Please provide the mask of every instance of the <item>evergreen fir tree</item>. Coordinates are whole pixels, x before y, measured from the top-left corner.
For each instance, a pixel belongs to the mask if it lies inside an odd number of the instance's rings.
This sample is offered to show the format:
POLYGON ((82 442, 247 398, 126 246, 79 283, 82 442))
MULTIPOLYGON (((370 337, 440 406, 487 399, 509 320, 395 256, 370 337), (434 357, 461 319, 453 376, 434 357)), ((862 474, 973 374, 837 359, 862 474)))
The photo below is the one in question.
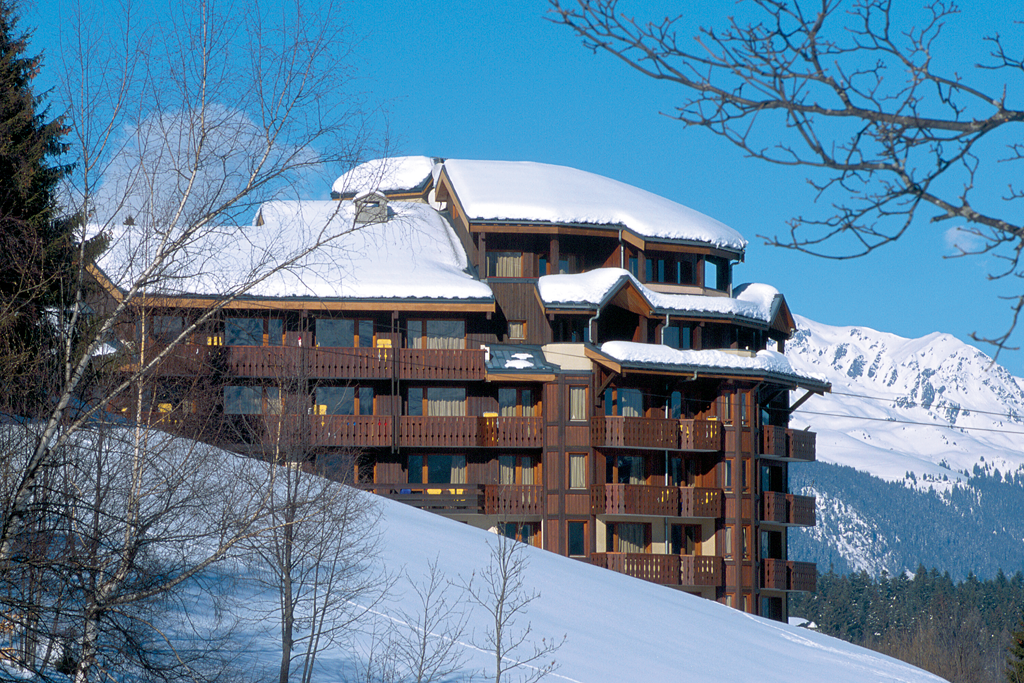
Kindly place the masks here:
POLYGON ((1023 617, 1017 628, 1011 635, 1011 640, 1006 661, 1006 678, 1009 683, 1024 683, 1024 619, 1023 617))
POLYGON ((18 387, 18 391, 6 391, 0 401, 0 410, 28 413, 46 396, 45 379, 52 356, 48 350, 54 337, 45 310, 57 306, 68 285, 73 253, 72 223, 59 220, 56 196, 59 183, 69 169, 60 164, 62 123, 59 118, 50 120, 42 96, 34 94, 31 86, 40 64, 39 57, 26 56, 28 35, 17 27, 18 20, 14 0, 0 0, 0 372, 4 373, 6 387, 18 387))

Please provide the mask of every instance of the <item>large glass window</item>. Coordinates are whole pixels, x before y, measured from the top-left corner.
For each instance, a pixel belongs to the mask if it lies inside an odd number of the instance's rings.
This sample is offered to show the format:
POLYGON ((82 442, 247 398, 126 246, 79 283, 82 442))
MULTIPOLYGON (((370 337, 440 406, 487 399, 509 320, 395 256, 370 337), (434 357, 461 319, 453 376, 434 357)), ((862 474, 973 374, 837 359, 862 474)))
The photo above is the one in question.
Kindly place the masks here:
POLYGON ((635 388, 607 388, 605 392, 605 414, 610 416, 617 415, 625 417, 643 417, 644 413, 642 392, 635 388))
POLYGON ((518 484, 527 485, 535 485, 539 478, 536 471, 538 460, 532 456, 518 456, 504 455, 498 457, 499 473, 499 484, 508 485, 518 484))
POLYGON ((522 252, 504 251, 492 251, 487 253, 487 277, 522 277, 522 252))
POLYGON ((225 341, 227 345, 250 346, 263 346, 263 319, 257 318, 226 318, 225 323, 225 341))
POLYGON ((645 553, 647 548, 647 533, 648 525, 639 523, 615 523, 606 525, 607 538, 606 545, 610 552, 631 553, 645 553))
POLYGON ((317 318, 316 323, 316 342, 319 347, 358 347, 369 348, 373 346, 374 338, 373 320, 364 320, 317 318))
POLYGON ((466 392, 464 388, 446 387, 431 387, 426 390, 427 407, 426 415, 435 417, 466 416, 466 392))
POLYGON ((355 387, 318 387, 315 391, 318 415, 355 415, 356 391, 355 387))
POLYGON ((611 471, 608 474, 608 480, 613 483, 636 485, 642 485, 646 483, 645 463, 643 457, 639 456, 617 456, 613 459, 609 458, 607 462, 611 471))
POLYGON ((527 388, 501 387, 498 394, 499 414, 504 417, 512 417, 516 416, 527 417, 537 416, 539 412, 534 400, 534 391, 527 388))
POLYGON ((408 455, 408 483, 447 484, 466 484, 466 459, 464 455, 431 455, 426 456, 418 455, 408 455))
POLYGON ((567 523, 567 547, 569 556, 574 557, 586 556, 586 521, 571 521, 567 523))
POLYGON ((263 387, 225 386, 223 390, 224 408, 224 414, 261 414, 263 410, 262 402, 263 394, 263 387))
POLYGON ((184 321, 182 317, 157 315, 150 318, 150 336, 160 342, 167 343, 171 343, 180 335, 184 328, 184 321))
POLYGON ((409 348, 420 349, 465 349, 465 322, 461 320, 409 320, 407 330, 407 343, 409 348))

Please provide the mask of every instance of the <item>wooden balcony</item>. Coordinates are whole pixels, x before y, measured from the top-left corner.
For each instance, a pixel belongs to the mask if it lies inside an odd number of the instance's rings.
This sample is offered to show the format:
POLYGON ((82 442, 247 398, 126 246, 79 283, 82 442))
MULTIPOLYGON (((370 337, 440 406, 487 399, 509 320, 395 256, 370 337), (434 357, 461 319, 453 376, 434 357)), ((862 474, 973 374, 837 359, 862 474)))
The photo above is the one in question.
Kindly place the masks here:
POLYGON ((787 494, 777 492, 767 491, 762 493, 762 500, 761 521, 768 523, 785 524, 789 522, 788 513, 787 494))
POLYGON ((816 522, 816 502, 814 496, 803 496, 792 494, 787 494, 786 497, 788 505, 788 523, 793 525, 808 526, 815 526, 816 522))
POLYGON ((680 585, 701 587, 710 586, 717 586, 721 584, 724 574, 724 563, 723 558, 716 556, 680 556, 680 585))
POLYGON ((621 484, 603 484, 591 487, 591 513, 597 515, 643 515, 669 517, 677 517, 679 513, 679 487, 667 487, 621 484))
POLYGON ((787 429, 783 427, 773 426, 762 426, 761 455, 766 458, 797 462, 809 462, 815 460, 815 448, 816 434, 808 431, 787 429))
POLYGON ((714 420, 691 419, 693 420, 679 419, 680 438, 679 449, 689 451, 705 451, 718 452, 722 450, 723 434, 720 421, 714 420))
POLYGON ((323 446, 382 447, 392 445, 392 416, 367 416, 325 415, 323 416, 309 416, 310 424, 310 442, 314 445, 323 446))
POLYGON ((486 376, 485 353, 484 349, 400 349, 400 375, 402 379, 423 380, 456 380, 483 381, 486 376))
MULTIPOLYGON (((181 345, 174 349, 160 363, 154 371, 156 375, 167 377, 187 377, 194 378, 209 375, 216 366, 223 347, 187 344, 181 345)), ((159 346, 154 346, 147 349, 145 356, 147 360, 156 356, 167 347, 159 346)), ((133 370, 138 367, 133 360, 124 370, 133 370)))
POLYGON ((405 349, 342 347, 323 347, 307 348, 287 346, 227 346, 196 348, 224 349, 226 372, 237 377, 266 378, 356 379, 390 379, 397 368, 400 378, 408 380, 444 380, 477 381, 485 379, 485 352, 481 349, 405 349))
POLYGON ((679 493, 680 507, 679 516, 690 518, 717 518, 722 516, 723 504, 723 493, 721 489, 690 487, 679 487, 679 493))
POLYGON ((506 517, 539 516, 543 514, 543 504, 544 498, 542 486, 526 485, 485 485, 484 490, 484 514, 506 517))
POLYGON ((592 553, 590 559, 592 564, 637 578, 664 585, 679 585, 681 576, 680 571, 680 556, 676 555, 637 553, 592 553))
POLYGON ((799 562, 768 558, 762 561, 762 587, 766 589, 790 591, 813 592, 816 588, 817 571, 815 563, 799 562))
POLYGON ((481 417, 479 421, 479 446, 484 447, 521 448, 539 448, 543 446, 543 418, 537 417, 481 417))
POLYGON ((465 484, 447 485, 401 484, 395 485, 373 484, 358 486, 362 489, 393 500, 425 510, 441 514, 478 514, 482 512, 484 504, 484 487, 480 485, 469 485, 465 484))
POLYGON ((678 449, 677 421, 658 418, 645 418, 614 416, 600 416, 591 418, 591 445, 599 447, 629 448, 642 449, 678 449))
POLYGON ((482 418, 474 417, 400 416, 400 440, 401 447, 454 448, 474 448, 479 444, 479 423, 482 418))

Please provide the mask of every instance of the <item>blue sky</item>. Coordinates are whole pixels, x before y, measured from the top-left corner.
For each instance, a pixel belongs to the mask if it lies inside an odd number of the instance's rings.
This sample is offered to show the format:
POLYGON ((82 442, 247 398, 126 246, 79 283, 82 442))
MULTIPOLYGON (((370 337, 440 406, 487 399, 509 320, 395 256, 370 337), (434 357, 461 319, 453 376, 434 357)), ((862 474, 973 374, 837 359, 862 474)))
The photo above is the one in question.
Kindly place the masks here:
MULTIPOLYGON (((362 90, 385 106, 393 153, 463 158, 528 160, 573 166, 647 189, 713 216, 741 232, 750 241, 745 262, 736 268, 736 282, 763 281, 782 289, 794 312, 831 325, 862 325, 912 338, 941 330, 969 342, 969 333, 1000 334, 1009 321, 1009 307, 997 297, 1015 293, 1011 282, 988 282, 985 276, 993 264, 982 258, 952 259, 943 233, 952 225, 920 223, 898 243, 862 259, 847 261, 824 260, 763 245, 756 235, 785 233, 787 218, 812 210, 814 198, 801 172, 746 159, 727 142, 701 130, 688 129, 663 114, 682 99, 678 86, 648 79, 607 54, 589 52, 569 30, 544 20, 547 4, 540 0, 506 3, 459 0, 398 0, 337 6, 351 18, 354 34, 365 36, 354 52, 362 90)), ((980 37, 1015 20, 1015 3, 972 2, 950 35, 973 50, 951 50, 938 57, 958 71, 981 57, 980 37)), ((651 1, 631 4, 639 15, 665 16, 686 7, 691 24, 720 24, 727 15, 744 11, 745 5, 703 0, 680 4, 651 1)), ((23 16, 26 25, 37 27, 32 48, 54 54, 52 17, 58 0, 40 1, 23 16)), ((1024 352, 1005 352, 999 360, 1015 374, 1024 377, 1024 352)), ((323 179, 325 196, 334 174, 323 179)))

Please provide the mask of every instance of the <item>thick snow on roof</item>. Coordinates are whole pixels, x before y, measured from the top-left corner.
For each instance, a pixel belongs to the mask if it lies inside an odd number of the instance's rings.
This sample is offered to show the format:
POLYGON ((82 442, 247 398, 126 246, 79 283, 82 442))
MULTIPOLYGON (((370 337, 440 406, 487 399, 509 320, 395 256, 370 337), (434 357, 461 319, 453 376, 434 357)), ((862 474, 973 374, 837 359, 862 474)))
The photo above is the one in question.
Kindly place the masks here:
MULTIPOLYGON (((208 230, 181 250, 162 272, 150 293, 220 295, 237 290, 238 284, 265 275, 262 281, 247 291, 246 296, 269 297, 457 299, 493 300, 490 289, 469 274, 466 254, 449 224, 435 211, 422 203, 390 202, 388 222, 362 225, 354 224, 354 206, 351 202, 323 201, 277 201, 261 206, 263 225, 208 230), (307 255, 301 253, 317 240, 324 243, 307 255), (275 271, 273 266, 294 258, 293 264, 275 271)), ((142 264, 151 258, 158 235, 144 235, 144 229, 124 227, 98 264, 115 284, 123 288, 138 278, 142 264)))
POLYGON ((783 354, 770 350, 762 350, 752 357, 713 350, 678 350, 664 345, 617 341, 601 344, 600 349, 604 354, 621 362, 647 364, 652 365, 737 370, 786 376, 798 380, 810 380, 816 383, 827 383, 823 376, 813 373, 796 371, 783 354))
POLYGON ((748 244, 738 232, 711 217, 652 193, 596 174, 561 166, 529 162, 448 160, 443 163, 465 212, 472 219, 543 221, 623 226, 644 238, 683 240, 707 243, 716 247, 741 250, 748 244))
POLYGON ((434 164, 433 158, 422 156, 405 156, 372 160, 359 165, 339 177, 332 186, 332 191, 339 194, 356 193, 377 190, 384 192, 411 190, 418 188, 431 175, 434 164))
POLYGON ((769 285, 760 284, 746 285, 736 298, 661 293, 648 288, 627 271, 619 268, 602 268, 580 274, 563 274, 542 276, 538 280, 538 290, 542 302, 547 306, 570 305, 600 305, 626 281, 631 281, 657 310, 668 312, 718 314, 741 317, 768 323, 775 311, 775 307, 781 296, 777 290, 769 285))

